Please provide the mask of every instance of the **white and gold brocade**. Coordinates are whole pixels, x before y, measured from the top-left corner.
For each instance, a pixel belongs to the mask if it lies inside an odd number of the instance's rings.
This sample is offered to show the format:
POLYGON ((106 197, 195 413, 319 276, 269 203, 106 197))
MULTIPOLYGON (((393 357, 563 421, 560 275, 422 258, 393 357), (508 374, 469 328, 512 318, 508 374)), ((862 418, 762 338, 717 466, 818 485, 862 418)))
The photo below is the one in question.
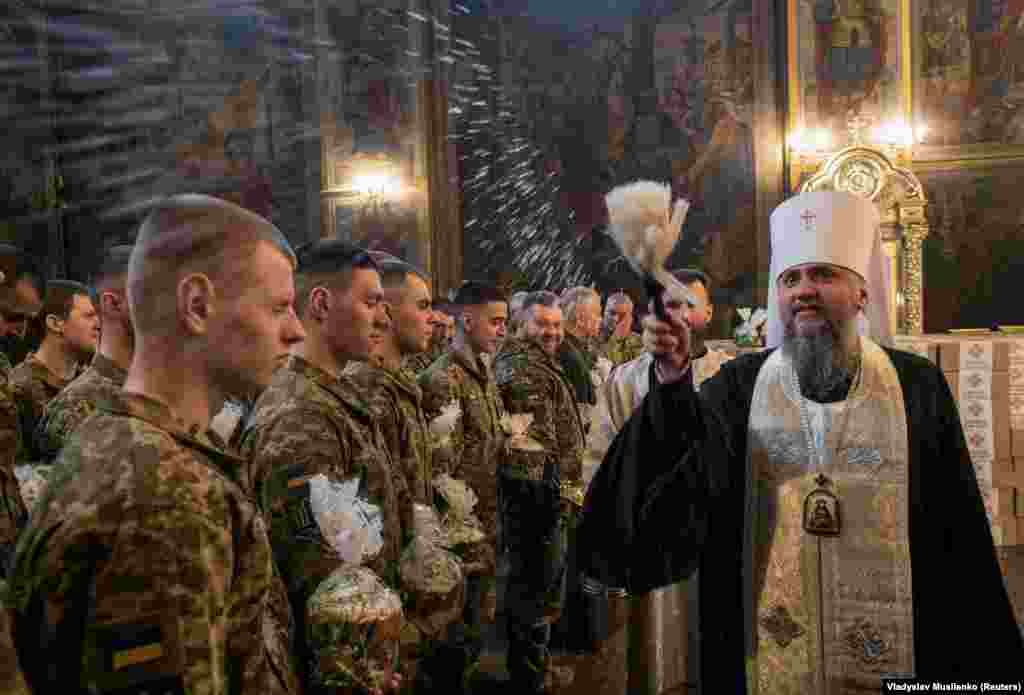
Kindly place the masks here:
POLYGON ((780 349, 770 356, 758 374, 749 421, 750 505, 753 534, 746 567, 753 567, 754 652, 748 668, 748 691, 753 695, 847 695, 878 692, 883 675, 914 673, 911 574, 908 529, 908 449, 906 416, 898 374, 884 351, 870 340, 862 337, 862 373, 845 402, 818 405, 801 397, 790 361, 780 349), (815 512, 836 523, 838 535, 813 534, 815 512), (826 501, 817 496, 823 488, 828 490, 826 501))

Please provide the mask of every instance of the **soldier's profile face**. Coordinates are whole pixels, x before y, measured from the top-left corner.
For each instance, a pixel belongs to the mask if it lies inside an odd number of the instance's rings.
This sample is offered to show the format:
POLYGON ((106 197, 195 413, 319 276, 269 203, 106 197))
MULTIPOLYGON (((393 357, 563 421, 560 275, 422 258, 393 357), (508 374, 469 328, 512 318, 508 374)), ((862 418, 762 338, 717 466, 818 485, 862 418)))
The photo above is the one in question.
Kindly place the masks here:
POLYGON ((537 341, 547 354, 554 356, 561 344, 564 336, 563 319, 561 309, 556 306, 549 307, 536 304, 531 306, 526 317, 525 329, 527 337, 537 341))
POLYGON ((220 314, 210 332, 208 346, 209 359, 214 363, 213 371, 222 383, 216 385, 228 395, 242 397, 260 391, 269 385, 275 371, 288 359, 290 348, 305 338, 305 332, 294 311, 294 282, 291 261, 279 250, 267 242, 260 242, 246 261, 246 271, 237 274, 245 285, 231 298, 227 298, 218 306, 215 315, 220 314))
POLYGON ((400 349, 403 354, 415 354, 428 351, 434 328, 433 324, 434 316, 429 285, 421 278, 411 273, 406 276, 404 286, 401 291, 399 300, 391 307, 393 323, 392 328, 397 336, 400 349))
POLYGON ((473 350, 478 353, 495 354, 499 348, 506 334, 508 315, 507 303, 503 302, 490 302, 482 305, 468 308, 466 314, 466 336, 473 350))
POLYGON ((5 297, 0 297, 0 337, 23 337, 27 329, 28 320, 38 314, 42 307, 42 298, 33 284, 25 279, 20 279, 16 284, 13 292, 4 289, 5 297))
POLYGON ((365 361, 381 344, 389 325, 386 305, 378 272, 371 268, 357 268, 352 271, 351 283, 345 292, 335 292, 327 329, 328 340, 332 351, 339 359, 365 361))
POLYGON ((576 309, 578 329, 582 337, 596 337, 600 331, 601 310, 600 301, 593 299, 579 304, 576 309))
POLYGON ((79 294, 73 296, 71 309, 68 317, 64 322, 64 337, 72 351, 79 355, 80 360, 91 356, 95 352, 99 338, 100 327, 99 316, 89 296, 79 294))
POLYGON ((615 329, 615 335, 629 335, 632 329, 633 313, 633 306, 631 302, 622 302, 606 309, 606 315, 609 322, 615 329))

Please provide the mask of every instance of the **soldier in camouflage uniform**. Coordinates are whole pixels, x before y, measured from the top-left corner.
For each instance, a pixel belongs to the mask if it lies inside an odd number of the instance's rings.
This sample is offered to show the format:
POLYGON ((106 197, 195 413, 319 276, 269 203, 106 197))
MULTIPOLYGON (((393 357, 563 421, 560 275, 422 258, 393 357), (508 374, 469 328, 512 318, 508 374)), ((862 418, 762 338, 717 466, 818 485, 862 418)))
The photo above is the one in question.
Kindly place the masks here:
POLYGON ((388 584, 397 589, 397 570, 402 534, 398 507, 403 479, 393 476, 390 459, 369 407, 341 371, 347 361, 366 359, 389 325, 376 263, 358 248, 339 240, 320 241, 299 250, 297 305, 307 336, 258 399, 241 435, 241 451, 251 460, 251 486, 269 516, 271 544, 288 588, 300 637, 297 649, 306 679, 317 692, 328 691, 323 681, 334 675, 321 672, 315 646, 307 641, 306 608, 309 597, 342 561, 326 542, 311 512, 309 479, 321 473, 337 483, 359 477, 364 497, 382 511, 385 547, 371 568, 388 584))
POLYGON ((615 366, 635 359, 643 353, 644 346, 642 337, 632 331, 634 305, 632 299, 625 292, 615 292, 607 298, 602 326, 602 336, 604 341, 601 349, 605 357, 615 366))
MULTIPOLYGON (((17 404, 10 391, 9 383, 12 367, 6 353, 0 350, 0 574, 6 574, 11 562, 18 533, 28 516, 15 472, 15 465, 22 442, 20 431, 17 404)), ((44 289, 42 277, 28 258, 17 249, 7 244, 0 244, 0 333, 0 340, 6 342, 24 336, 29 320, 40 311, 44 289)))
POLYGON ((386 260, 381 265, 381 281, 391 314, 392 321, 372 359, 348 365, 344 373, 353 379, 378 419, 391 455, 405 481, 413 502, 428 505, 433 503, 433 477, 428 425, 422 402, 422 391, 413 373, 403 365, 405 359, 428 349, 432 333, 433 316, 428 280, 412 267, 400 261, 386 260))
POLYGON ((515 449, 510 452, 509 465, 498 471, 504 539, 509 553, 510 571, 504 603, 509 642, 507 668, 519 692, 543 692, 547 665, 551 623, 558 618, 564 593, 565 555, 568 529, 575 523, 576 510, 582 503, 582 458, 585 441, 584 424, 573 389, 556 357, 563 338, 562 317, 557 296, 547 291, 530 294, 522 309, 521 337, 505 341, 495 360, 495 376, 508 413, 527 413, 534 417, 527 433, 544 447, 543 466, 515 465, 515 449))
POLYGON ((102 330, 99 347, 90 367, 47 404, 35 432, 36 451, 45 462, 52 462, 70 435, 81 423, 95 412, 97 403, 120 390, 124 383, 131 360, 134 339, 125 286, 126 275, 132 247, 128 245, 113 246, 106 251, 92 279, 92 292, 94 303, 100 314, 102 330))
POLYGON ((100 323, 87 286, 69 280, 56 280, 48 283, 42 311, 34 323, 35 332, 43 337, 37 351, 30 355, 12 371, 11 386, 19 407, 21 432, 24 439, 23 452, 27 458, 18 463, 35 462, 42 458, 33 441, 34 432, 43 416, 46 405, 64 389, 77 375, 79 366, 89 361, 95 353, 99 336, 100 323))
POLYGON ((469 281, 461 287, 454 302, 462 310, 451 349, 434 363, 420 378, 428 418, 439 416, 443 406, 452 401, 459 403, 462 413, 452 439, 454 444, 450 474, 468 484, 479 499, 475 511, 484 528, 485 539, 474 547, 466 561, 467 588, 463 622, 467 632, 468 669, 478 660, 482 647, 482 626, 493 619, 496 586, 497 504, 497 469, 504 441, 500 420, 504 412, 503 402, 490 368, 480 356, 495 354, 504 338, 508 304, 496 288, 469 281))
POLYGON ((245 461, 225 453, 204 431, 224 396, 266 386, 290 347, 305 336, 292 308, 294 256, 280 232, 264 219, 222 200, 187 194, 159 202, 141 225, 127 277, 128 298, 138 340, 124 390, 109 400, 64 446, 36 512, 19 541, 8 594, 21 664, 34 693, 99 692, 236 694, 297 692, 297 679, 268 607, 275 585, 271 549, 262 515, 245 487, 245 461))
POLYGON ((453 310, 449 304, 435 298, 432 304, 433 318, 432 322, 433 330, 429 346, 426 351, 409 355, 403 358, 403 366, 410 370, 418 377, 449 349, 454 335, 454 317, 450 314, 453 310))
MULTIPOLYGON (((427 418, 423 406, 423 394, 415 375, 402 364, 407 357, 427 350, 433 329, 433 315, 429 279, 409 264, 393 259, 381 261, 381 280, 392 321, 372 360, 349 365, 343 374, 350 377, 367 400, 382 429, 392 460, 397 462, 396 474, 404 478, 413 504, 434 506, 433 482, 436 476, 447 471, 447 461, 441 457, 435 463, 427 418)), ((448 627, 461 611, 462 594, 449 597, 459 605, 425 608, 429 615, 421 615, 415 596, 406 611, 421 633, 416 658, 416 692, 455 693, 461 685, 463 655, 459 649, 451 649, 446 641, 448 627)), ((405 528, 412 528, 412 518, 407 517, 402 520, 405 528)))

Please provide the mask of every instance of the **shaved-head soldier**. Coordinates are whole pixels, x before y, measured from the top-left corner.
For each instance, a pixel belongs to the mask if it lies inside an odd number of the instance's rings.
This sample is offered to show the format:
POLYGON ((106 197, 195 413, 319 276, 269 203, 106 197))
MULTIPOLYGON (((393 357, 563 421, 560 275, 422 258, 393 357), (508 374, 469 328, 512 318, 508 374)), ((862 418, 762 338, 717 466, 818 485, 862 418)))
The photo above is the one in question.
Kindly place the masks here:
POLYGON ((206 432, 211 417, 226 397, 265 388, 292 346, 305 336, 292 308, 294 255, 280 232, 264 219, 227 202, 204 196, 183 194, 157 203, 141 226, 127 272, 127 293, 135 334, 135 350, 123 390, 101 406, 87 427, 74 433, 58 457, 45 494, 18 544, 9 593, 20 660, 34 692, 135 692, 227 694, 296 692, 296 678, 286 649, 274 642, 267 606, 275 579, 270 544, 260 511, 244 487, 244 461, 227 454, 206 432))

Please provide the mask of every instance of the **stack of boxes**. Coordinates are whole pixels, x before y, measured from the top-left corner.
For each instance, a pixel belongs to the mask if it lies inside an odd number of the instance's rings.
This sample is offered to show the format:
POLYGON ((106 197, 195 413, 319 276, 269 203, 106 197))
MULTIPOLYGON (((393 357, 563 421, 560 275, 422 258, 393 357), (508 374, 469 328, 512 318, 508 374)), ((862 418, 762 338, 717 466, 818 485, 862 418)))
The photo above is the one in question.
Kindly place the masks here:
POLYGON ((1024 337, 989 336, 965 338, 926 335, 912 338, 903 336, 897 338, 897 347, 924 356, 940 366, 956 400, 965 436, 989 516, 994 540, 1006 583, 1020 623, 1024 626, 1024 337))

